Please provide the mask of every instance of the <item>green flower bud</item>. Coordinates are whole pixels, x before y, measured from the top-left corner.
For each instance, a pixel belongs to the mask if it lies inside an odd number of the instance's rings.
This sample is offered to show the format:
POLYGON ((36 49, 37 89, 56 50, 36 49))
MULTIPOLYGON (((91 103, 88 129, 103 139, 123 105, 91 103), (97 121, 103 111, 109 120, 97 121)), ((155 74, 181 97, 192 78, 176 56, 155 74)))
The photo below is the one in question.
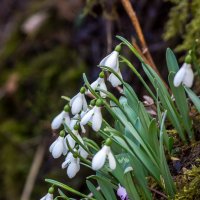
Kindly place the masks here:
POLYGON ((102 71, 99 75, 100 78, 104 78, 105 76, 104 72, 102 71))
POLYGON ((65 131, 63 130, 61 131, 60 131, 59 135, 62 137, 66 136, 65 135, 65 131))
POLYGON ((185 63, 190 64, 191 64, 192 60, 192 59, 191 55, 187 55, 185 58, 185 63))
POLYGON ((95 106, 96 102, 96 99, 94 99, 90 101, 90 105, 93 106, 95 106))
POLYGON ((49 194, 53 194, 54 192, 54 187, 53 186, 49 188, 48 192, 49 194))
POLYGON ((120 52, 121 50, 121 44, 120 44, 115 47, 115 51, 120 52))
POLYGON ((101 99, 97 99, 96 104, 97 108, 98 107, 102 106, 103 102, 101 99))
POLYGON ((68 103, 66 106, 65 104, 64 111, 66 112, 70 112, 70 107, 68 103))
POLYGON ((74 130, 78 130, 79 128, 79 124, 75 124, 74 126, 74 130))
POLYGON ((113 141, 109 138, 108 138, 105 143, 106 146, 111 146, 112 142, 113 141))
POLYGON ((81 87, 80 92, 80 93, 84 94, 86 91, 85 87, 81 87))

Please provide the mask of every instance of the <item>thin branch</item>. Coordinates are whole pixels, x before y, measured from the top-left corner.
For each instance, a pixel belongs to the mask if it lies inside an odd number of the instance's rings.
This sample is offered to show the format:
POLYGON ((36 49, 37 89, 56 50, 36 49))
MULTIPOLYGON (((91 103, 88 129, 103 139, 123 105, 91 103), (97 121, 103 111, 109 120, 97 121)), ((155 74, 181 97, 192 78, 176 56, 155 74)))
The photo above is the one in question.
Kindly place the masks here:
POLYGON ((121 0, 122 4, 128 15, 131 20, 132 23, 134 27, 140 41, 142 48, 142 54, 144 54, 144 55, 150 63, 153 69, 157 72, 158 72, 158 71, 155 65, 148 48, 142 31, 139 21, 135 12, 130 2, 130 0, 121 0))
POLYGON ((158 194, 166 199, 168 199, 168 197, 166 195, 159 191, 155 189, 148 187, 150 191, 151 190, 153 192, 154 192, 158 194))
MULTIPOLYGON (((140 24, 135 11, 131 4, 130 0, 121 0, 122 4, 130 19, 134 28, 135 28, 136 33, 140 41, 140 43, 142 47, 142 51, 140 50, 139 52, 143 58, 145 57, 148 62, 149 66, 153 68, 154 70, 159 76, 162 80, 166 88, 170 91, 169 87, 168 86, 164 80, 163 80, 161 75, 159 71, 155 65, 151 55, 150 53, 144 37, 140 24), (143 55, 145 56, 142 56, 143 55)), ((133 42, 135 43, 134 45, 137 50, 139 49, 139 48, 136 43, 137 42, 133 42)))
POLYGON ((40 167, 42 163, 45 152, 46 146, 46 142, 41 142, 38 147, 33 160, 32 165, 30 169, 29 173, 27 177, 23 191, 21 196, 21 200, 29 200, 35 183, 40 167))

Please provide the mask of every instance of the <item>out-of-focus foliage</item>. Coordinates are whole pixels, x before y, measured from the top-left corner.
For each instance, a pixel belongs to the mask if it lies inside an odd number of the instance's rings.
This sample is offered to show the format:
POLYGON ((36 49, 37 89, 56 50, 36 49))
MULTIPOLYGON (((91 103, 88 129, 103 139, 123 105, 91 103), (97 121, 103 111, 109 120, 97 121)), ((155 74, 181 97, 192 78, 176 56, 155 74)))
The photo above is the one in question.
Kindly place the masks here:
POLYGON ((186 0, 167 0, 170 1, 173 5, 173 6, 170 11, 169 15, 169 19, 167 23, 166 24, 164 36, 165 41, 166 40, 172 40, 176 39, 178 40, 178 44, 176 47, 176 51, 186 51, 192 49, 194 50, 196 57, 199 57, 200 53, 200 19, 200 1, 198 0, 194 0, 190 1, 186 0))
MULTIPOLYGON (((64 19, 58 16, 56 12, 50 8, 46 11, 48 18, 37 32, 29 35, 22 32, 21 28, 24 21, 28 18, 30 14, 20 18, 20 19, 1 51, 0 58, 1 62, 0 67, 1 74, 0 79, 1 86, 0 113, 0 143, 1 147, 0 162, 0 179, 0 199, 19 199, 30 167, 32 163, 35 148, 45 135, 51 135, 50 122, 52 118, 65 103, 58 97, 62 94, 68 95, 72 94, 81 83, 80 76, 85 68, 85 64, 78 55, 76 51, 70 48, 69 44, 70 38, 65 33, 69 32, 70 24, 64 19), (9 87, 14 84, 14 89, 9 87)), ((28 9, 33 9, 33 6, 28 9)))

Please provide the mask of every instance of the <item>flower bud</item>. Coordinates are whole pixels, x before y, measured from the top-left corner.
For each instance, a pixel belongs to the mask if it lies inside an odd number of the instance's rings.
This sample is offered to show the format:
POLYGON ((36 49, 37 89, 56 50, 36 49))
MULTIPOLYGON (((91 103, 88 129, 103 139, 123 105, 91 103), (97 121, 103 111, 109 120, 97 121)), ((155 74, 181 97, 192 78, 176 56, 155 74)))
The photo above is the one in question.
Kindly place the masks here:
POLYGON ((60 131, 59 135, 62 137, 66 136, 65 135, 65 131, 63 130, 61 131, 60 131))
POLYGON ((84 94, 86 90, 85 87, 81 87, 80 92, 80 93, 84 94))

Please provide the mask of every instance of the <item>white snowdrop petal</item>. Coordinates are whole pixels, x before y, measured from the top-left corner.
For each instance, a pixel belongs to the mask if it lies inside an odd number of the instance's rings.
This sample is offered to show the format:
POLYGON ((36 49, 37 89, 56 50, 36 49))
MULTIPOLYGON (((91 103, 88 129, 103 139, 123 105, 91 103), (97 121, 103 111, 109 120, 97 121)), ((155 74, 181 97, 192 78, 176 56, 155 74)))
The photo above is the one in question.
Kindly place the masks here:
POLYGON ((64 148, 64 143, 63 142, 64 138, 59 136, 53 148, 52 149, 52 155, 54 158, 58 158, 62 155, 64 148))
MULTIPOLYGON (((107 91, 107 87, 104 80, 103 80, 99 86, 100 89, 107 91)), ((100 91, 100 94, 102 98, 106 98, 106 94, 100 91)))
POLYGON ((64 117, 64 121, 67 126, 71 125, 70 124, 70 120, 71 122, 70 118, 69 113, 65 112, 64 117))
POLYGON ((96 107, 94 113, 93 117, 92 118, 92 126, 93 130, 97 132, 98 131, 100 130, 102 122, 102 118, 101 109, 100 107, 96 107))
POLYGON ((57 141, 57 139, 50 145, 49 150, 51 153, 57 141))
POLYGON ((69 146, 72 148, 74 148, 76 142, 71 136, 70 134, 67 139, 68 139, 69 146))
POLYGON ((99 84, 99 78, 90 85, 93 90, 97 90, 96 89, 99 84))
POLYGON ((51 127, 54 131, 54 129, 58 129, 61 125, 63 121, 63 117, 65 113, 65 111, 62 111, 61 113, 54 118, 51 124, 51 127))
POLYGON ((92 160, 92 169, 94 170, 98 170, 102 168, 105 163, 106 160, 107 150, 105 147, 107 146, 104 146, 100 151, 96 153, 92 160))
POLYGON ((53 200, 53 194, 48 193, 46 196, 45 200, 53 200))
POLYGON ((111 86, 116 87, 122 84, 120 80, 112 73, 111 73, 108 78, 108 81, 113 85, 111 86))
POLYGON ((71 120, 70 125, 69 126, 71 130, 73 129, 75 124, 77 123, 79 115, 77 113, 71 120))
POLYGON ((116 51, 114 51, 110 54, 100 62, 101 67, 102 66, 106 66, 116 70, 118 70, 119 60, 118 62, 118 57, 119 53, 116 51))
POLYGON ((71 107, 74 101, 80 93, 79 93, 76 95, 70 100, 69 104, 71 107))
POLYGON ((113 170, 116 168, 116 161, 111 151, 108 153, 108 157, 109 165, 110 169, 113 170))
POLYGON ((186 64, 184 63, 182 67, 180 69, 176 74, 174 78, 174 81, 173 82, 175 87, 178 87, 182 82, 184 78, 186 71, 186 64))
POLYGON ((80 145, 79 147, 79 153, 83 158, 87 158, 88 154, 80 145))
POLYGON ((94 109, 91 109, 91 110, 87 112, 81 120, 80 123, 82 125, 84 125, 88 123, 94 113, 94 109))
POLYGON ((81 94, 79 92, 79 96, 78 94, 77 96, 74 100, 71 106, 71 111, 73 115, 75 115, 79 113, 81 111, 83 103, 83 99, 81 94))
POLYGON ((84 94, 82 94, 82 107, 83 111, 86 111, 88 107, 86 99, 84 94))
POLYGON ((62 166, 62 170, 63 169, 67 167, 69 163, 69 160, 65 160, 62 164, 61 168, 62 166))
POLYGON ((73 162, 71 163, 70 163, 67 169, 67 174, 70 179, 74 177, 76 175, 80 168, 77 163, 73 162))
POLYGON ((194 78, 194 74, 190 65, 188 66, 187 67, 186 72, 184 77, 183 80, 183 84, 188 87, 191 88, 192 87, 194 78))
POLYGON ((66 139, 68 142, 70 147, 73 148, 74 148, 76 142, 75 141, 71 136, 69 133, 65 138, 64 141, 64 146, 63 155, 66 155, 68 153, 69 149, 67 145, 66 139))
POLYGON ((86 130, 83 125, 80 125, 81 129, 82 134, 83 133, 86 133, 86 130))

